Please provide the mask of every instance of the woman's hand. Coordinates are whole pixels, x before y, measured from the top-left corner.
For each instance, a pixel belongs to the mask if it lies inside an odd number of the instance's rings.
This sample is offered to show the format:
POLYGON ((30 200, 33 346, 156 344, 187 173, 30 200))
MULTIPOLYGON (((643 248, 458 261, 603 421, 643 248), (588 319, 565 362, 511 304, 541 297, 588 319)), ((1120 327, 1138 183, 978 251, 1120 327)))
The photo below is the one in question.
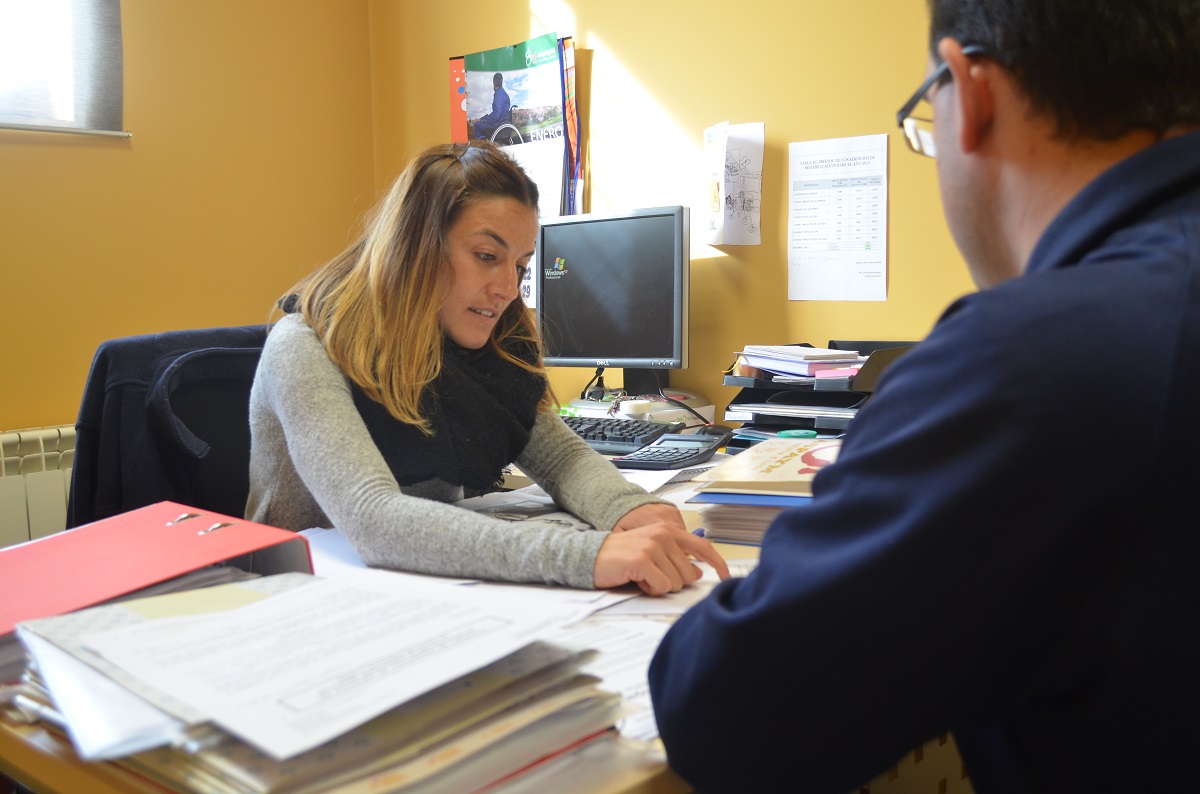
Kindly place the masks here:
POLYGON ((679 529, 671 523, 656 522, 613 533, 601 544, 594 568, 594 586, 598 588, 611 588, 634 581, 648 595, 660 595, 678 591, 701 577, 702 571, 691 561, 695 559, 710 563, 722 579, 729 578, 728 566, 709 541, 679 529))
POLYGON ((630 511, 620 518, 612 529, 613 533, 626 531, 642 526, 658 523, 668 524, 682 531, 686 531, 684 520, 678 508, 671 504, 661 503, 653 503, 640 506, 630 511))

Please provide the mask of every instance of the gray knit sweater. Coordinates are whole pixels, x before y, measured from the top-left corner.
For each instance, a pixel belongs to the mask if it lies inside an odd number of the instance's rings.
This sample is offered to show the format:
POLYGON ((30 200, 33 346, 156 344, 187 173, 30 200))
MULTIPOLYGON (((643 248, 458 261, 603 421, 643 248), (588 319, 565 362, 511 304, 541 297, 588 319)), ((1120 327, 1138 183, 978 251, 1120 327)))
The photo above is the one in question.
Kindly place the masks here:
POLYGON ((592 587, 595 558, 608 530, 627 512, 644 504, 661 501, 626 480, 553 415, 540 413, 517 465, 552 496, 560 506, 603 531, 582 531, 528 521, 511 523, 447 504, 462 498, 462 488, 437 479, 400 488, 355 408, 347 378, 328 356, 316 335, 299 315, 287 315, 272 328, 265 345, 250 397, 251 452, 250 492, 245 516, 253 521, 293 530, 335 526, 347 537, 368 565, 452 576, 592 587))

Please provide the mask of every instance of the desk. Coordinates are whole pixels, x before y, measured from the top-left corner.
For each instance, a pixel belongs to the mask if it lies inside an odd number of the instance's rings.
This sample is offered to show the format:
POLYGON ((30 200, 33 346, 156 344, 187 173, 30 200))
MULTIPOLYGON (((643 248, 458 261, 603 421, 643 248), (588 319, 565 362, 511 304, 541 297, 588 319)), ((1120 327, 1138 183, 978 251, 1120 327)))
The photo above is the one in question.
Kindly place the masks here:
MULTIPOLYGON (((84 762, 80 760, 69 743, 37 725, 18 725, 0 718, 0 774, 6 775, 36 792, 87 792, 91 794, 149 794, 167 791, 113 764, 84 762)), ((8 792, 0 786, 0 791, 8 792)))
MULTIPOLYGON (((8 775, 35 791, 98 794, 169 794, 169 791, 113 764, 82 762, 68 743, 38 726, 14 725, 0 719, 0 774, 8 775)), ((910 752, 893 767, 864 787, 874 794, 911 794, 941 791, 951 794, 972 794, 972 788, 961 766, 956 748, 949 737, 939 737, 910 752)), ((693 790, 663 763, 618 766, 616 761, 606 786, 584 790, 576 786, 542 788, 539 792, 582 794, 685 794, 693 790)), ((506 794, 502 787, 493 794, 506 794)), ((0 792, 7 793, 0 782, 0 792)))
MULTIPOLYGON (((79 759, 69 741, 37 725, 21 725, 0 718, 0 774, 10 777, 35 791, 84 792, 91 794, 159 794, 170 791, 115 764, 86 762, 79 759)), ((644 751, 639 752, 632 743, 618 740, 586 747, 591 765, 604 771, 604 782, 590 789, 580 789, 569 769, 560 777, 539 781, 541 791, 570 791, 575 794, 683 794, 692 790, 657 757, 644 751)), ((731 559, 757 556, 758 548, 720 544, 721 553, 731 559)), ((503 794, 506 788, 496 789, 496 794, 503 794)), ((512 788, 521 789, 517 781, 512 788)))
MULTIPOLYGON (((91 763, 80 760, 68 742, 36 725, 15 725, 0 718, 0 774, 7 775, 36 792, 50 792, 98 794, 169 794, 173 790, 164 788, 112 763, 91 763)), ((693 790, 662 762, 613 767, 610 779, 603 787, 584 790, 577 788, 546 788, 542 791, 570 791, 574 794, 684 794, 693 790)), ((504 787, 495 790, 495 794, 504 794, 504 787)), ((7 793, 0 783, 0 792, 7 793)))
MULTIPOLYGON (((69 742, 37 725, 18 725, 0 719, 0 772, 39 792, 45 791, 96 794, 162 794, 169 791, 114 764, 84 762, 78 758, 69 742)), ((685 794, 693 789, 660 760, 644 753, 639 755, 615 744, 609 747, 594 746, 592 761, 605 769, 605 781, 593 788, 580 788, 569 769, 554 778, 537 780, 538 787, 523 788, 516 784, 495 790, 493 794, 537 794, 563 792, 574 794, 685 794)), ((956 748, 950 736, 942 736, 925 743, 899 760, 895 766, 868 784, 872 794, 914 794, 918 792, 943 791, 949 794, 971 794, 972 788, 962 768, 956 748)), ((716 544, 727 560, 758 557, 758 547, 716 544)), ((0 785, 0 794, 8 793, 0 785)))

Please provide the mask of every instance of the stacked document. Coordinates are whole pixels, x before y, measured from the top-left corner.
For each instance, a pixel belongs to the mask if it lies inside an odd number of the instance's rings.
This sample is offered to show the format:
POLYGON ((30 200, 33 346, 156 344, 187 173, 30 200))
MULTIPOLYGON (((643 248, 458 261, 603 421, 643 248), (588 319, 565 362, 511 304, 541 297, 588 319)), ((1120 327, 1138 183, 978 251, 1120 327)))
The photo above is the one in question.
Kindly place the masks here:
POLYGON ((804 496, 701 492, 691 498, 688 502, 712 505, 704 511, 705 536, 711 541, 753 545, 761 545, 766 530, 778 515, 787 509, 803 507, 812 501, 810 496, 804 496))
POLYGON ((811 500, 813 480, 820 470, 836 460, 842 441, 837 438, 775 438, 760 442, 698 476, 697 493, 688 502, 712 505, 703 512, 706 534, 711 540, 758 544, 772 521, 784 510, 807 505, 811 500))
POLYGON ((789 376, 815 376, 820 372, 837 370, 847 374, 856 370, 867 360, 855 351, 851 351, 793 345, 748 345, 737 354, 743 364, 760 369, 789 376))
POLYGON ((466 791, 483 787, 607 732, 619 716, 620 697, 597 688, 598 678, 581 672, 594 653, 540 640, 587 614, 576 606, 410 579, 384 571, 366 570, 324 579, 296 572, 182 593, 101 606, 18 624, 17 633, 32 660, 24 695, 58 719, 82 758, 110 759, 169 787, 217 792, 299 792, 466 791))
POLYGON ((696 478, 698 492, 709 492, 793 496, 811 496, 813 480, 820 470, 835 461, 841 445, 841 438, 786 438, 776 437, 759 442, 746 450, 701 474, 696 478))
POLYGON ((307 542, 296 533, 171 502, 161 502, 0 551, 0 684, 18 679, 25 664, 24 654, 16 638, 15 626, 21 621, 56 615, 122 598, 184 590, 266 573, 312 572, 307 542))

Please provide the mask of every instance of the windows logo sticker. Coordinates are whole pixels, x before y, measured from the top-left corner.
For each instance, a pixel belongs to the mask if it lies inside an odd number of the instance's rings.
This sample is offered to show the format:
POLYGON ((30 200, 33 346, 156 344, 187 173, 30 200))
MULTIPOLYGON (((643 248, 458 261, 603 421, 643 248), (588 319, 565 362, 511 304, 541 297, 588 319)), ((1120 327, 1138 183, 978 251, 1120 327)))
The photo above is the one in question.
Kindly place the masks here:
POLYGON ((566 261, 565 257, 555 257, 553 265, 546 269, 545 274, 545 278, 551 280, 558 279, 566 275, 567 271, 566 266, 566 261))

